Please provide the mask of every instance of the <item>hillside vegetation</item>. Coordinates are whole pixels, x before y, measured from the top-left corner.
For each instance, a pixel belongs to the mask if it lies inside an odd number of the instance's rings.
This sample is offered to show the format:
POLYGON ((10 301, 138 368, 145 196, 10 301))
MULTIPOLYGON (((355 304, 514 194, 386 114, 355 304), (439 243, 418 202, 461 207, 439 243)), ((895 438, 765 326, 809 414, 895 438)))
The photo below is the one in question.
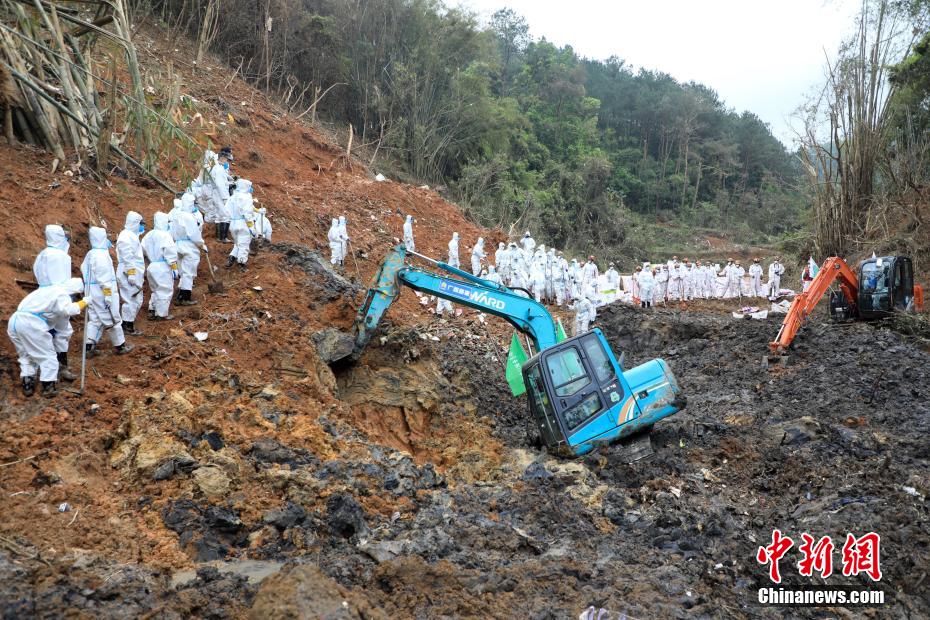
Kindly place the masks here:
POLYGON ((217 15, 213 0, 155 0, 149 9, 157 19, 200 38, 250 81, 279 94, 295 111, 305 109, 342 127, 351 122, 358 143, 368 148, 375 167, 419 181, 444 184, 478 224, 528 227, 548 242, 564 247, 633 256, 650 249, 668 223, 732 233, 747 242, 801 227, 804 201, 797 188, 798 163, 756 115, 731 111, 710 87, 694 83, 684 84, 663 73, 634 69, 617 57, 602 61, 582 58, 571 48, 531 38, 527 21, 510 10, 500 10, 483 26, 474 15, 432 0, 307 0, 266 3, 226 2, 217 15))

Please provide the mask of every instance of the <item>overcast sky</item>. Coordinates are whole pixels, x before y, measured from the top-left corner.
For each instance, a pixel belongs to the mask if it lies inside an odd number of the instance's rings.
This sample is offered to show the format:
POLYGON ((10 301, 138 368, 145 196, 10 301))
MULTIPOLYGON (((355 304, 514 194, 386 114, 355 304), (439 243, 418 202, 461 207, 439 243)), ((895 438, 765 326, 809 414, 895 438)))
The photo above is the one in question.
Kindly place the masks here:
POLYGON ((485 19, 500 8, 508 7, 527 18, 534 39, 543 37, 559 45, 569 44, 584 57, 602 59, 615 55, 637 68, 658 69, 684 82, 697 81, 714 89, 731 109, 752 111, 771 126, 774 134, 790 147, 794 140, 792 115, 807 96, 823 82, 825 49, 832 59, 842 40, 853 31, 858 0, 449 0, 448 5, 470 7, 485 19))

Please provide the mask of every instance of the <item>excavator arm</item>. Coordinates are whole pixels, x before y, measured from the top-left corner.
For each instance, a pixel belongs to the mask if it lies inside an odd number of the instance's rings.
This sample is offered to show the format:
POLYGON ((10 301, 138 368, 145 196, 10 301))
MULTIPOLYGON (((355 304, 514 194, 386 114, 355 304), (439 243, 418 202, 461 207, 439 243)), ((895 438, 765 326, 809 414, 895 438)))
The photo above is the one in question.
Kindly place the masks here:
POLYGON ((826 260, 820 270, 812 281, 808 290, 797 295, 791 305, 775 340, 769 345, 773 353, 781 354, 785 352, 806 320, 814 310, 820 300, 834 282, 838 282, 840 288, 850 305, 855 309, 857 302, 859 285, 857 276, 841 258, 831 257, 826 260))
POLYGON ((457 278, 449 277, 411 267, 404 262, 408 253, 404 245, 399 245, 391 250, 382 262, 364 301, 357 313, 354 328, 354 347, 352 358, 358 359, 387 310, 399 295, 401 286, 405 286, 503 318, 519 331, 529 335, 537 352, 557 344, 556 325, 547 309, 535 300, 521 296, 508 288, 482 279, 444 263, 416 254, 457 278))

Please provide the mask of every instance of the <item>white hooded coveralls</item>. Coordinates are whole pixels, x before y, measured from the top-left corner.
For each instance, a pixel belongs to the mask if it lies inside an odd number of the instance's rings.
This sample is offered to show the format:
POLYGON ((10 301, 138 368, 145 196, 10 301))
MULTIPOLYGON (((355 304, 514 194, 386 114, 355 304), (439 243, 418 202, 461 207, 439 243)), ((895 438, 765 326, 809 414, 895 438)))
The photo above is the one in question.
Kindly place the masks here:
POLYGON ((210 187, 210 191, 213 221, 219 223, 227 223, 231 222, 231 212, 228 203, 230 196, 229 191, 230 177, 225 167, 221 163, 216 163, 210 171, 210 179, 207 183, 210 187))
POLYGON ((481 260, 485 258, 486 255, 484 251, 484 238, 479 238, 472 250, 471 257, 471 261, 472 275, 479 276, 481 272, 481 260))
MULTIPOLYGON (((46 226, 45 231, 46 247, 38 255, 34 263, 33 269, 36 280, 40 287, 63 284, 71 278, 72 262, 69 252, 69 243, 64 230, 60 225, 51 224, 46 226)), ((69 343, 73 332, 68 315, 60 315, 54 320, 52 334, 56 352, 63 353, 68 351, 69 343)))
POLYGON ((407 215, 403 228, 403 241, 407 250, 411 252, 416 252, 413 234, 413 219, 412 215, 407 215))
POLYGON ((779 261, 775 261, 770 264, 768 271, 768 284, 769 296, 773 298, 777 297, 781 288, 780 283, 780 279, 785 270, 783 265, 779 261))
POLYGON ((198 271, 200 260, 200 249, 206 245, 203 239, 201 230, 196 218, 196 207, 193 195, 185 193, 179 201, 175 200, 175 207, 169 214, 171 235, 175 241, 180 275, 178 289, 182 290, 191 291, 198 271))
POLYGON ((139 228, 143 217, 137 212, 129 211, 126 216, 124 228, 118 235, 116 244, 117 264, 116 274, 122 305, 120 313, 122 321, 133 322, 143 302, 143 288, 145 268, 145 263, 139 235, 139 228))
POLYGON ((80 278, 70 278, 62 284, 41 287, 31 292, 21 301, 13 315, 8 320, 8 335, 17 350, 21 378, 35 376, 38 367, 40 381, 45 382, 57 381, 59 368, 55 345, 51 331, 53 325, 81 313, 81 304, 72 302, 70 295, 83 293, 83 284, 80 278))
POLYGON ((230 231, 234 240, 234 244, 230 254, 241 266, 248 263, 250 242, 253 236, 254 219, 255 215, 251 194, 252 190, 252 182, 245 179, 239 179, 236 183, 235 192, 228 202, 230 217, 230 231))
POLYGON ((174 287, 173 281, 176 276, 178 267, 177 262, 178 258, 175 241, 168 230, 169 218, 167 214, 158 211, 154 217, 154 228, 143 237, 142 246, 145 254, 149 261, 147 277, 151 292, 148 309, 153 312, 159 317, 164 318, 168 316, 174 287))
POLYGON ((89 233, 91 248, 86 255, 81 267, 84 282, 88 289, 90 302, 87 308, 87 336, 86 343, 94 344, 98 343, 104 331, 108 332, 111 343, 115 346, 120 346, 125 343, 120 314, 120 296, 114 267, 109 251, 110 243, 103 228, 91 227, 89 233))
POLYGON ((761 278, 763 271, 761 264, 754 262, 749 268, 748 272, 749 274, 749 294, 754 297, 759 297, 763 296, 761 278))

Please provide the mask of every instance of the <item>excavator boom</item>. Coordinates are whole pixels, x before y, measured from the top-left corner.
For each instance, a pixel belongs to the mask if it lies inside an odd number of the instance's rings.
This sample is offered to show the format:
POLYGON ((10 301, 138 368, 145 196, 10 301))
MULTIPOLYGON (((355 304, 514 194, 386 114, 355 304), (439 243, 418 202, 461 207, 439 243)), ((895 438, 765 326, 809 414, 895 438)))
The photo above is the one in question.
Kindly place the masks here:
POLYGON ((814 310, 823 296, 834 282, 838 282, 840 289, 851 306, 855 308, 857 303, 859 286, 857 277, 844 260, 838 257, 832 257, 827 259, 811 283, 807 291, 797 295, 792 303, 775 340, 769 345, 773 353, 781 354, 786 351, 802 326, 814 310))
POLYGON ((600 329, 559 341, 555 322, 545 306, 502 285, 482 279, 451 266, 408 251, 401 245, 392 249, 382 263, 356 317, 352 358, 357 361, 388 308, 399 295, 401 286, 406 286, 504 319, 531 339, 535 352, 521 369, 528 396, 530 413, 548 447, 576 456, 587 453, 596 447, 651 428, 656 422, 681 410, 686 401, 672 371, 663 360, 653 360, 624 371, 600 329), (446 272, 449 276, 418 269, 404 263, 408 254, 413 254, 446 272))

